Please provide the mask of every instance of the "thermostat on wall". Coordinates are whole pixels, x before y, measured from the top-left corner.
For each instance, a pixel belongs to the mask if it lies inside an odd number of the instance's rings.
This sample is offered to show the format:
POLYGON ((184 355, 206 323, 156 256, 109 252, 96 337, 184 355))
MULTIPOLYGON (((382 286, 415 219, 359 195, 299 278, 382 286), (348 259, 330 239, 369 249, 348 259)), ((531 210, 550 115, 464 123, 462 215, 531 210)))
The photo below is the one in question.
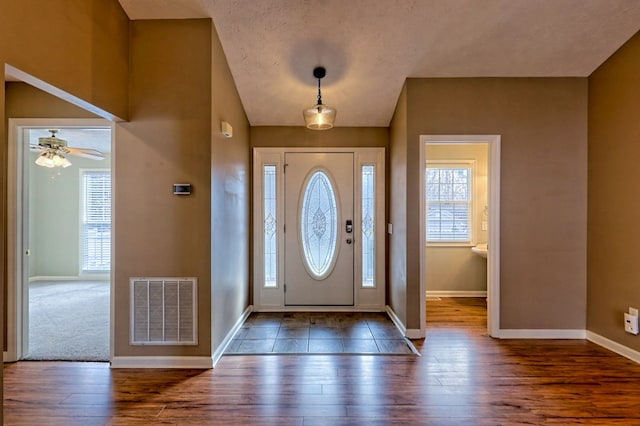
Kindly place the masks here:
POLYGON ((191 193, 191 184, 174 184, 174 190, 173 194, 178 195, 190 195, 191 193))

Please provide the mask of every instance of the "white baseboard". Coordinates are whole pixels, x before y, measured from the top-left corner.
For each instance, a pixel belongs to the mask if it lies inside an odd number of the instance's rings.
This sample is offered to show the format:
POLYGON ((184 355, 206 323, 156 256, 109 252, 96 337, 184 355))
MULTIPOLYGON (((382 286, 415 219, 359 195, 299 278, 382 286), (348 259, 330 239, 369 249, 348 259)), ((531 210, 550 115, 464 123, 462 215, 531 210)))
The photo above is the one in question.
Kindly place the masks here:
POLYGON ((392 321, 398 329, 402 334, 404 337, 406 334, 406 327, 399 318, 393 310, 389 305, 386 305, 385 310, 388 315, 392 321))
POLYGON ((48 281, 110 281, 110 274, 90 274, 92 275, 70 276, 35 276, 29 278, 29 282, 48 281))
POLYGON ((216 365, 233 339, 236 334, 240 329, 253 310, 253 305, 249 305, 242 314, 236 322, 232 328, 227 334, 222 342, 214 352, 212 357, 213 361, 213 367, 215 368, 216 365))
POLYGON ((424 339, 425 337, 425 333, 424 333, 419 329, 407 329, 405 335, 408 339, 424 339))
POLYGON ((167 368, 190 369, 209 369, 213 368, 212 358, 207 356, 125 356, 119 357, 115 356, 111 361, 111 368, 167 368))
POLYGON ((586 339, 586 334, 585 330, 577 329, 500 329, 497 337, 501 339, 586 339))
POLYGON ((425 337, 424 333, 418 329, 407 329, 406 327, 393 310, 389 305, 386 305, 386 312, 389 316, 394 324, 405 337, 409 339, 421 339, 425 337))
POLYGON ((638 363, 640 363, 640 352, 618 343, 600 335, 587 330, 586 333, 586 339, 596 344, 638 363))
POLYGON ((487 297, 487 291, 426 291, 426 297, 430 298, 441 297, 487 297))

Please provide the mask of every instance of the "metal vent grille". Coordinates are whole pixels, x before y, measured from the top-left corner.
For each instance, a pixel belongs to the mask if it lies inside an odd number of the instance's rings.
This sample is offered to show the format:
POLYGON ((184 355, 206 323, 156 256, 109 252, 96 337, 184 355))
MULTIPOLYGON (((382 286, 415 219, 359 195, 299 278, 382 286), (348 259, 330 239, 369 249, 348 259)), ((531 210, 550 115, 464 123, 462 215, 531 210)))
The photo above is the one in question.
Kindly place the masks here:
POLYGON ((197 278, 130 278, 131 302, 131 333, 131 345, 197 345, 197 278))

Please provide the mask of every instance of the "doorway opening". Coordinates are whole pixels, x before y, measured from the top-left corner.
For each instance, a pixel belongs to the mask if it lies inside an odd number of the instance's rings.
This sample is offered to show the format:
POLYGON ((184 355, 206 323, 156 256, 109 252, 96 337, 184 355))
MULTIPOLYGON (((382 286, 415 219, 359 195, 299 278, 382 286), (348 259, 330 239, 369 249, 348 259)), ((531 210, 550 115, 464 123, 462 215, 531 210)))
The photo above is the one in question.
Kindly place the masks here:
POLYGON ((254 148, 254 225, 254 311, 385 311, 385 246, 384 211, 385 205, 384 148, 254 148))
MULTIPOLYGON (((486 298, 487 310, 487 331, 490 336, 499 337, 499 267, 500 135, 429 135, 422 136, 421 163, 425 169, 421 176, 421 234, 425 240, 421 247, 421 274, 422 294, 427 301, 434 301, 441 297, 467 297, 486 298)), ((422 303, 422 324, 426 324, 426 303, 422 303)))
POLYGON ((112 181, 111 176, 113 127, 109 121, 100 119, 9 119, 9 142, 8 276, 8 350, 5 354, 5 361, 30 360, 57 360, 110 361, 111 276, 111 205, 112 181), (50 142, 51 129, 57 129, 55 137, 67 145, 58 151, 43 143, 50 142), (53 164, 56 153, 65 159, 53 164))

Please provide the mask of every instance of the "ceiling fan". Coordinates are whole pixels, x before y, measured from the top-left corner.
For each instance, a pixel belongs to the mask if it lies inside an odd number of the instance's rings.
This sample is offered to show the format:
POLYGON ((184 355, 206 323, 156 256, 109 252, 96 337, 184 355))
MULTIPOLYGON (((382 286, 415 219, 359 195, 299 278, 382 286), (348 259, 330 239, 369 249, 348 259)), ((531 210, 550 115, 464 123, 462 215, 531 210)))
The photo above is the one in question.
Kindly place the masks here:
POLYGON ((68 154, 96 160, 100 160, 104 159, 104 155, 99 151, 92 149, 76 148, 68 147, 66 141, 55 136, 59 129, 50 129, 51 136, 38 138, 38 145, 32 145, 31 149, 35 151, 42 151, 35 162, 37 165, 50 168, 59 167, 67 168, 73 164, 64 156, 68 154))

